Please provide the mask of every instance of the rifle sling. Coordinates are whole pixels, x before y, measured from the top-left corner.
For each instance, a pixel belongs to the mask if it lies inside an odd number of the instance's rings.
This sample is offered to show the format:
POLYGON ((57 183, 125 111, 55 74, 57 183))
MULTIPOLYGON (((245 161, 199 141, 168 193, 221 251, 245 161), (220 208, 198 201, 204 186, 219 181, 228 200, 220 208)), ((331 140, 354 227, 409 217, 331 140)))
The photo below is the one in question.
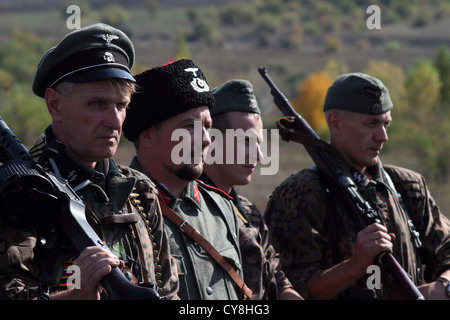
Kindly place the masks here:
POLYGON ((236 271, 226 259, 194 228, 185 220, 182 219, 162 201, 160 203, 163 214, 167 218, 180 228, 187 236, 205 250, 210 257, 230 276, 233 281, 237 286, 242 294, 245 300, 250 300, 252 295, 252 291, 250 290, 236 271))

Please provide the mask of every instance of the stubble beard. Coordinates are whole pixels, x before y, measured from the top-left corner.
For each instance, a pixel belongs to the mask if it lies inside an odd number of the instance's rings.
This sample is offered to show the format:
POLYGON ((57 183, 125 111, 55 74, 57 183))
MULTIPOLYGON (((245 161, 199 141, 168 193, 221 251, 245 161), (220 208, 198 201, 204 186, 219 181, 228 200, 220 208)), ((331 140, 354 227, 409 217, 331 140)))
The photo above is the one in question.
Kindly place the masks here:
POLYGON ((175 174, 179 179, 187 181, 193 181, 201 176, 201 175, 203 171, 203 166, 202 164, 200 165, 194 165, 196 166, 188 165, 184 165, 177 170, 176 169, 175 174))

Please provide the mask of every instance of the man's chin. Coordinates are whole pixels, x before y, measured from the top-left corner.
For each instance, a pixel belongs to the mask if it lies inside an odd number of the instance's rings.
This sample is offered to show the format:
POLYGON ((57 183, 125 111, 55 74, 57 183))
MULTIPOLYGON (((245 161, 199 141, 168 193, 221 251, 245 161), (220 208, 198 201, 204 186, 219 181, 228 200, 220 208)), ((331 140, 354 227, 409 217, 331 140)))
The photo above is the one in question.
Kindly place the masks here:
POLYGON ((100 152, 99 153, 99 158, 104 159, 113 157, 116 153, 117 151, 117 147, 113 147, 111 148, 107 148, 100 152))
POLYGON ((177 175, 180 179, 188 181, 192 181, 200 177, 203 172, 203 163, 196 165, 184 165, 177 171, 177 175))

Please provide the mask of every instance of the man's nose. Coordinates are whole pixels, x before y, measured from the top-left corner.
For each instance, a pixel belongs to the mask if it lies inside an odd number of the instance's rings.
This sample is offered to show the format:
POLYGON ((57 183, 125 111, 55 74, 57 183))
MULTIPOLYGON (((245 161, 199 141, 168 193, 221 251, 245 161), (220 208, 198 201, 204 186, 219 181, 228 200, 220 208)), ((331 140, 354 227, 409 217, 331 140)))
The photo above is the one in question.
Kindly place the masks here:
POLYGON ((109 127, 115 130, 120 130, 124 120, 124 116, 122 112, 121 112, 114 106, 115 107, 108 108, 108 110, 106 113, 105 120, 104 122, 105 126, 109 127))

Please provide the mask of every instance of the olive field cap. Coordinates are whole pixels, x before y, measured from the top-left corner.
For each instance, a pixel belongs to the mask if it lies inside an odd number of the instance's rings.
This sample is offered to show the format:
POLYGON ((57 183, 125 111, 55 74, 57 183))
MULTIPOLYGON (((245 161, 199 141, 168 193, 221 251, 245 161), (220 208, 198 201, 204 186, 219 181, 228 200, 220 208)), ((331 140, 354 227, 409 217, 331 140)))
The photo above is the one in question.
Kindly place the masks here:
POLYGON ((210 110, 214 105, 215 99, 206 80, 205 76, 200 68, 191 59, 182 59, 177 61, 168 63, 162 66, 152 68, 136 75, 135 74, 137 90, 133 95, 127 110, 127 116, 122 127, 124 135, 129 141, 135 141, 141 132, 159 123, 196 107, 207 106, 210 110))
POLYGON ((65 36, 59 44, 53 47, 46 52, 37 66, 37 70, 33 80, 32 89, 37 96, 44 97, 47 88, 54 87, 63 81, 76 82, 88 82, 112 79, 124 79, 135 82, 135 79, 131 76, 130 71, 134 63, 135 53, 132 42, 124 32, 108 25, 101 23, 97 23, 74 31, 65 36))
POLYGON ((213 116, 222 113, 233 111, 239 111, 260 114, 259 106, 253 91, 253 86, 249 81, 240 79, 232 79, 213 89, 212 92, 215 98, 215 104, 211 111, 211 116, 213 116))
POLYGON ((348 73, 338 77, 328 89, 325 99, 323 110, 338 109, 360 113, 376 115, 385 113, 393 108, 393 104, 390 98, 389 92, 386 86, 378 79, 363 73, 348 73))

